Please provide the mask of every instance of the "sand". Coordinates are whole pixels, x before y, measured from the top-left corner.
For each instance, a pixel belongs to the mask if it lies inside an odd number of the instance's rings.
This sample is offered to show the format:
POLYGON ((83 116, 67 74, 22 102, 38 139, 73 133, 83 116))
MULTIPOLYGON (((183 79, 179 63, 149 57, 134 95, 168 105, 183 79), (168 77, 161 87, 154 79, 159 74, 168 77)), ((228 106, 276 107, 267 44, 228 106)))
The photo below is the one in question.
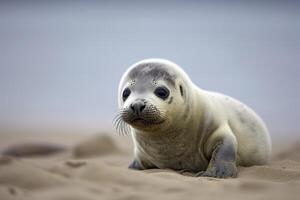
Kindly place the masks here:
POLYGON ((252 199, 300 199, 300 140, 285 141, 279 140, 274 144, 274 154, 270 165, 263 166, 239 167, 238 178, 230 179, 220 179, 201 177, 192 177, 192 174, 186 173, 182 175, 170 170, 163 170, 157 169, 153 170, 137 171, 126 169, 132 158, 132 143, 129 136, 117 136, 113 134, 82 135, 62 134, 57 135, 43 134, 28 134, 10 135, 1 133, 0 138, 0 150, 6 149, 13 145, 26 142, 48 142, 65 146, 67 150, 52 155, 33 157, 17 157, 1 156, 0 161, 0 200, 73 200, 126 199, 131 200, 144 199, 142 200, 165 199, 239 199, 243 200, 252 199))

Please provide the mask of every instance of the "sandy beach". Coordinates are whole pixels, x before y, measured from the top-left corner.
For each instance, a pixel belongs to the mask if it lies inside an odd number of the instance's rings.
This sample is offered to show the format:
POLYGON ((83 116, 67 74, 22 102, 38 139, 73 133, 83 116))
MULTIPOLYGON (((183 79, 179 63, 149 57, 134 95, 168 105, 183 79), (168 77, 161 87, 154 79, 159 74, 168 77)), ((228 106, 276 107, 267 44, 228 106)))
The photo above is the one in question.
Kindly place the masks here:
POLYGON ((45 142, 64 146, 65 150, 54 155, 39 157, 17 157, 1 156, 0 161, 0 200, 7 200, 15 199, 22 200, 36 200, 40 199, 49 200, 71 200, 122 199, 141 199, 145 200, 162 199, 262 199, 299 199, 300 191, 300 140, 294 140, 286 141, 278 139, 273 146, 273 157, 270 165, 263 166, 239 167, 238 178, 230 179, 220 179, 200 177, 193 177, 189 172, 182 175, 172 170, 162 170, 158 169, 142 171, 129 170, 127 167, 132 158, 132 145, 130 136, 118 136, 113 133, 101 133, 93 135, 73 134, 29 134, 1 133, 1 151, 15 145, 45 142))
MULTIPOLYGON (((157 0, 145 1, 5 1, 0 1, 0 200, 179 200, 249 200, 300 200, 300 130, 298 122, 300 118, 300 22, 300 1, 161 1, 157 0), (133 145, 130 135, 119 136, 113 126, 122 124, 117 120, 123 111, 118 105, 126 86, 134 92, 136 100, 148 97, 152 100, 158 88, 171 86, 159 99, 166 102, 158 105, 170 105, 171 109, 159 108, 160 118, 168 117, 169 111, 190 104, 186 109, 171 115, 175 123, 181 123, 182 119, 200 120, 201 115, 204 120, 198 125, 215 124, 220 120, 208 120, 213 112, 202 112, 206 107, 216 111, 218 118, 225 119, 223 115, 237 116, 241 122, 245 121, 249 130, 255 130, 254 121, 244 117, 244 108, 232 115, 229 107, 223 112, 222 104, 214 100, 207 102, 212 106, 193 106, 198 98, 192 98, 196 90, 184 86, 187 81, 181 81, 179 74, 170 74, 164 78, 172 77, 172 81, 166 84, 157 77, 145 78, 131 78, 130 82, 119 85, 122 76, 130 66, 139 61, 147 58, 163 58, 178 64, 199 88, 228 95, 242 102, 254 110, 266 124, 272 139, 272 158, 270 164, 262 166, 238 167, 238 178, 220 179, 194 176, 189 172, 181 173, 167 169, 155 169, 139 171, 127 169, 133 158, 133 145), (189 112, 200 114, 195 118, 189 117, 189 112), (133 85, 138 81, 144 82, 141 87, 133 85), (183 97, 179 102, 176 98, 177 94, 183 97), (175 115, 182 115, 179 120, 175 115)), ((213 131, 215 127, 203 129, 203 133, 213 131)), ((185 151, 187 145, 177 145, 185 151)), ((128 108, 133 105, 127 101, 128 108)), ((152 114, 155 108, 147 112, 152 114)))

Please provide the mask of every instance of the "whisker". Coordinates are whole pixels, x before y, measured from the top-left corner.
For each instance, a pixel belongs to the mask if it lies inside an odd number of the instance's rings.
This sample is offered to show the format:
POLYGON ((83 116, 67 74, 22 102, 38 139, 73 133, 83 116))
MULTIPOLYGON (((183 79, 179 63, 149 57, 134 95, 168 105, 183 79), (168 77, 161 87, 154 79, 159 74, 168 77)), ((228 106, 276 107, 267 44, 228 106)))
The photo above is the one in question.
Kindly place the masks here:
POLYGON ((123 120, 122 115, 124 115, 124 110, 120 110, 113 119, 113 123, 115 127, 117 133, 122 136, 126 135, 130 132, 130 128, 129 128, 128 124, 126 124, 123 120))

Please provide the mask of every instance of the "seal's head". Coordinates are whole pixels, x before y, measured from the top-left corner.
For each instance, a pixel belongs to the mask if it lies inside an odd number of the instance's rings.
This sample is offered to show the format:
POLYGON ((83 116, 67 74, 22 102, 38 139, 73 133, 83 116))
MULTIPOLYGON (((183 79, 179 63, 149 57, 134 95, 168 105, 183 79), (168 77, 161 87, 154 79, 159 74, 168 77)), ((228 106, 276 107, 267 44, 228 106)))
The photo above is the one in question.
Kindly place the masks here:
POLYGON ((190 81, 187 75, 175 64, 169 61, 161 59, 147 59, 134 64, 127 70, 121 79, 119 86, 118 96, 120 113, 120 117, 125 123, 129 124, 132 128, 145 132, 168 129, 169 125, 175 123, 177 118, 185 114, 186 108, 185 102, 188 97, 185 91, 190 81))

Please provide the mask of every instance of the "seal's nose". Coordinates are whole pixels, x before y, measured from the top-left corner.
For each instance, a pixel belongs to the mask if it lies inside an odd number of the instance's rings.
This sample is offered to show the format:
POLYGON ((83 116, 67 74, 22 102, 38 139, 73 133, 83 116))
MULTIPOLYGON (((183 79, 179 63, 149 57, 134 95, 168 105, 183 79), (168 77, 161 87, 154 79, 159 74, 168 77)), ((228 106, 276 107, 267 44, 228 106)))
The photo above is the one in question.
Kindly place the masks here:
POLYGON ((137 114, 141 113, 144 109, 145 109, 146 105, 144 101, 138 100, 140 101, 137 101, 131 104, 130 107, 133 112, 137 114))

